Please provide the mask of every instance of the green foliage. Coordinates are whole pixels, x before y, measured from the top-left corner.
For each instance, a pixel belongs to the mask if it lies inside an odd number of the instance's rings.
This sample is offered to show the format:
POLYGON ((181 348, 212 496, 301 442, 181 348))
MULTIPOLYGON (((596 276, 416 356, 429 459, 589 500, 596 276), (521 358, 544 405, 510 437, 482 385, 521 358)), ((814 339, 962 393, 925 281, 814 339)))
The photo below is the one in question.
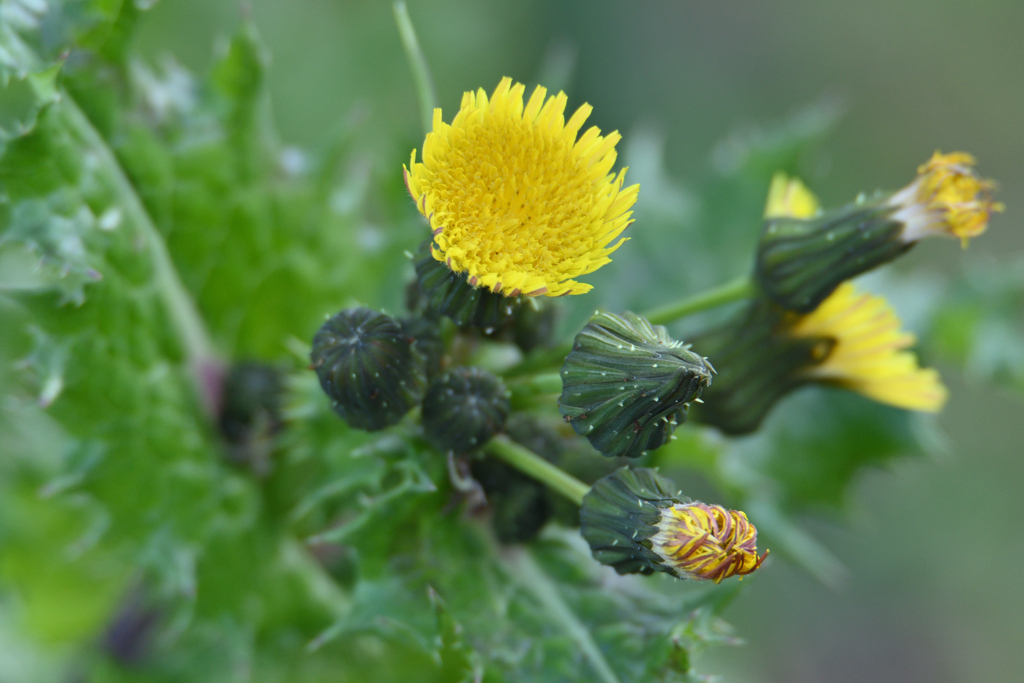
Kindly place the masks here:
MULTIPOLYGON (((278 141, 266 91, 268 57, 253 25, 244 21, 205 76, 194 76, 172 60, 151 64, 138 59, 133 31, 151 2, 140 0, 10 0, 0 5, 0 544, 0 658, 4 681, 364 681, 695 681, 694 658, 706 645, 736 642, 717 614, 738 592, 736 583, 708 586, 660 577, 617 577, 594 561, 576 530, 551 522, 529 544, 499 544, 486 513, 467 505, 442 454, 426 442, 413 414, 380 434, 360 433, 339 420, 308 366, 308 341, 326 316, 355 303, 394 309, 412 269, 402 255, 423 239, 394 163, 359 151, 359 127, 348 114, 313 153, 278 141), (269 466, 231 450, 217 431, 217 389, 231 361, 265 360, 288 375, 282 429, 270 442, 269 466)), ((648 459, 673 469, 698 469, 749 511, 769 541, 828 580, 836 565, 792 520, 810 509, 839 506, 858 471, 927 450, 918 419, 835 391, 801 393, 784 402, 757 436, 729 443, 691 425, 648 459)), ((664 304, 665 292, 695 291, 746 269, 756 236, 768 177, 779 168, 794 171, 835 113, 823 105, 767 131, 723 142, 712 170, 687 190, 663 172, 657 139, 639 134, 628 155, 646 190, 633 240, 595 279, 612 309, 664 304)), ((934 317, 934 349, 984 374, 1024 386, 1024 361, 991 339, 1019 340, 1020 278, 969 277, 934 317)), ((561 425, 565 468, 592 482, 611 467, 561 425)), ((481 359, 519 351, 482 337, 464 338, 460 354, 481 359)), ((403 328, 438 371, 441 340, 411 332, 403 328)), ((568 330, 593 311, 594 301, 574 301, 568 330)))
POLYGON ((931 315, 931 342, 935 350, 944 357, 963 365, 971 376, 1016 390, 1024 391, 1024 288, 1024 262, 1017 260, 1003 265, 984 264, 971 268, 952 284, 942 302, 931 315))

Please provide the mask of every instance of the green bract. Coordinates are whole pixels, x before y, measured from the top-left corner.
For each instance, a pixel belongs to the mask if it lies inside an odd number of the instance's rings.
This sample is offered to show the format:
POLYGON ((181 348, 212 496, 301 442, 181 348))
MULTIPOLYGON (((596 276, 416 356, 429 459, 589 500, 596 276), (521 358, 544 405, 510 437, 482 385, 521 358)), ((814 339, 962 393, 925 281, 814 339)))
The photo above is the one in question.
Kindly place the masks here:
POLYGON ((711 381, 713 369, 704 357, 690 350, 689 346, 670 338, 664 326, 652 326, 645 318, 631 312, 621 314, 597 313, 575 339, 572 352, 566 357, 561 373, 563 388, 559 404, 560 412, 579 434, 585 436, 596 449, 608 456, 638 457, 661 446, 668 440, 677 424, 685 420, 687 407, 711 381))
POLYGON ((901 240, 904 225, 893 218, 894 207, 877 201, 869 203, 852 205, 811 218, 776 217, 765 220, 755 262, 755 277, 759 286, 768 298, 783 308, 805 313, 813 310, 843 282, 896 258, 912 247, 914 243, 901 240))
POLYGON ((596 482, 584 499, 580 514, 581 533, 590 546, 594 558, 603 564, 611 566, 620 574, 635 573, 648 574, 662 570, 662 559, 652 551, 649 539, 658 533, 657 525, 661 517, 661 509, 688 500, 679 496, 671 481, 648 468, 622 468, 596 482))
POLYGON ((419 286, 429 310, 449 317, 459 326, 493 328, 507 321, 521 305, 520 298, 496 294, 485 288, 470 285, 465 274, 455 273, 433 258, 430 249, 431 239, 421 244, 414 261, 419 286))
POLYGON ((325 322, 314 338, 310 360, 325 392, 332 398, 334 408, 351 426, 369 431, 379 430, 398 422, 421 399, 425 380, 424 358, 413 351, 413 342, 398 322, 386 315, 364 308, 344 310, 325 322))

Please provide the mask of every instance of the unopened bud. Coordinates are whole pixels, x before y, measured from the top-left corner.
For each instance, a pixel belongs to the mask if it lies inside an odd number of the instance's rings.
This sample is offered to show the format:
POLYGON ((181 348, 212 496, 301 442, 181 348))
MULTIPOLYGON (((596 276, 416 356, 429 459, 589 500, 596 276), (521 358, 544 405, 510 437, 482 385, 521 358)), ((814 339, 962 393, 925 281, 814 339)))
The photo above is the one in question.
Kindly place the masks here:
POLYGON ((391 317, 366 308, 345 309, 324 323, 314 338, 311 355, 312 368, 317 372, 322 388, 333 401, 333 408, 353 427, 374 432, 396 423, 421 399, 425 382, 423 358, 413 351, 413 340, 403 331, 401 325, 391 317))
POLYGON ((425 435, 441 451, 453 451, 458 454, 470 452, 480 447, 503 428, 510 411, 509 394, 501 380, 487 372, 475 367, 457 367, 430 382, 423 402, 422 417, 425 435))
POLYGON ((597 313, 575 339, 572 352, 566 357, 561 373, 563 389, 559 403, 561 413, 579 435, 585 436, 596 449, 607 456, 639 457, 665 443, 672 434, 677 424, 685 420, 687 408, 711 381, 713 369, 707 359, 690 350, 690 346, 669 337, 665 327, 652 325, 643 317, 630 312, 620 315, 597 313))

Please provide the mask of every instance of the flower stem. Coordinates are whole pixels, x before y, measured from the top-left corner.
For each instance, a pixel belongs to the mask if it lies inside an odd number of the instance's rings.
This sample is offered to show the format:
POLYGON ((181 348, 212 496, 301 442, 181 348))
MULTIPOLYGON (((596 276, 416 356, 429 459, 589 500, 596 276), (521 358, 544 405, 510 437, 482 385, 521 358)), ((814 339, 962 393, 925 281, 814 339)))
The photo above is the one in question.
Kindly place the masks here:
POLYGON ((754 292, 754 284, 749 276, 744 276, 728 282, 720 286, 657 308, 648 311, 642 314, 653 324, 666 324, 692 314, 751 297, 754 292))
POLYGON ((418 96, 421 118, 425 133, 429 133, 432 129, 433 123, 433 112, 437 105, 437 98, 427 61, 422 51, 405 2, 401 0, 394 3, 393 8, 396 22, 410 66, 418 96))
MULTIPOLYGON (((686 316, 751 297, 755 291, 753 281, 745 275, 720 286, 648 311, 643 314, 652 324, 667 324, 686 316)), ((570 341, 549 350, 533 355, 502 373, 505 378, 517 377, 547 370, 556 365, 560 365, 573 348, 570 341)))
POLYGON ((542 458, 528 449, 513 442, 506 437, 499 435, 490 440, 484 448, 485 451, 539 481, 581 506, 584 495, 589 492, 590 487, 542 458))
POLYGON ((562 383, 561 376, 556 372, 552 372, 524 377, 510 382, 507 385, 511 392, 513 402, 525 400, 537 396, 558 394, 562 393, 562 383))

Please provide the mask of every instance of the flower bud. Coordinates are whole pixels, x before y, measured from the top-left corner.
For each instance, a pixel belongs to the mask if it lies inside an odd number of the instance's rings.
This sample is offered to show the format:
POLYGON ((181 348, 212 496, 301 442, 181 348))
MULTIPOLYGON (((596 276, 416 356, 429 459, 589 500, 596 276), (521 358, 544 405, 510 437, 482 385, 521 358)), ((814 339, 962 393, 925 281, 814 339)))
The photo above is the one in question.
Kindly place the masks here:
POLYGON ((422 414, 423 427, 427 437, 439 450, 465 453, 474 450, 482 445, 503 428, 510 411, 509 393, 500 379, 476 367, 457 367, 432 381, 428 387, 423 403, 422 414))
POLYGON ((773 406, 785 394, 807 383, 832 385, 859 393, 871 399, 905 409, 936 412, 944 406, 948 393, 935 369, 921 368, 914 353, 907 349, 915 343, 915 336, 902 330, 899 318, 884 298, 857 291, 853 283, 843 283, 811 313, 802 314, 786 311, 764 299, 755 300, 722 327, 697 336, 695 341, 714 357, 718 372, 713 386, 704 393, 704 403, 696 408, 691 418, 715 426, 732 435, 753 432, 773 406))
POLYGON ((585 436, 596 449, 607 456, 639 457, 661 446, 669 439, 677 424, 685 420, 687 407, 710 383, 713 369, 704 357, 690 350, 690 346, 670 338, 665 327, 652 325, 644 318, 630 311, 620 315, 597 313, 575 339, 572 352, 566 357, 561 373, 563 389, 559 404, 560 412, 578 434, 585 436))
POLYGON ((623 468, 596 482, 583 500, 581 512, 581 533, 590 546, 595 559, 616 569, 619 574, 665 572, 679 578, 720 581, 735 575, 741 577, 756 570, 768 553, 758 557, 756 546, 757 531, 742 512, 690 500, 677 491, 671 481, 646 468, 623 468))
POLYGON ((396 423, 421 399, 425 382, 423 358, 413 351, 413 341, 402 329, 401 325, 389 316, 364 308, 345 309, 324 323, 314 338, 311 355, 312 368, 317 372, 322 388, 333 401, 333 407, 352 427, 374 432, 396 423))
POLYGON ((404 334, 412 340, 413 351, 422 358, 428 380, 433 378, 441 369, 445 351, 445 346, 440 334, 437 321, 417 316, 400 319, 400 324, 404 334))
POLYGON ((282 428, 282 400, 284 388, 280 371, 273 366, 257 362, 248 361, 234 364, 231 368, 224 383, 223 394, 218 419, 220 431, 226 443, 228 459, 238 464, 248 464, 258 473, 264 473, 270 465, 268 460, 274 437, 282 428))
POLYGON ((765 214, 765 222, 755 262, 755 277, 761 289, 772 301, 786 309, 803 313, 811 312, 843 282, 898 257, 924 237, 942 235, 958 237, 965 246, 969 238, 985 232, 991 213, 1003 210, 1002 204, 992 201, 993 182, 977 175, 972 155, 962 153, 936 154, 919 168, 917 177, 910 185, 893 194, 879 194, 834 211, 819 213, 817 200, 803 185, 780 174, 773 179, 765 214))
POLYGON ((776 217, 767 219, 764 225, 755 263, 755 278, 762 291, 777 304, 787 309, 802 312, 810 312, 842 282, 896 258, 912 247, 914 243, 902 241, 903 224, 893 218, 894 209, 879 201, 851 205, 813 218, 776 217))
POLYGON ((498 326, 508 320, 522 304, 519 297, 509 297, 478 286, 467 274, 454 272, 433 257, 431 253, 431 242, 428 238, 422 245, 414 258, 414 264, 421 294, 426 300, 428 308, 435 313, 449 317, 459 326, 465 326, 489 328, 498 326))

